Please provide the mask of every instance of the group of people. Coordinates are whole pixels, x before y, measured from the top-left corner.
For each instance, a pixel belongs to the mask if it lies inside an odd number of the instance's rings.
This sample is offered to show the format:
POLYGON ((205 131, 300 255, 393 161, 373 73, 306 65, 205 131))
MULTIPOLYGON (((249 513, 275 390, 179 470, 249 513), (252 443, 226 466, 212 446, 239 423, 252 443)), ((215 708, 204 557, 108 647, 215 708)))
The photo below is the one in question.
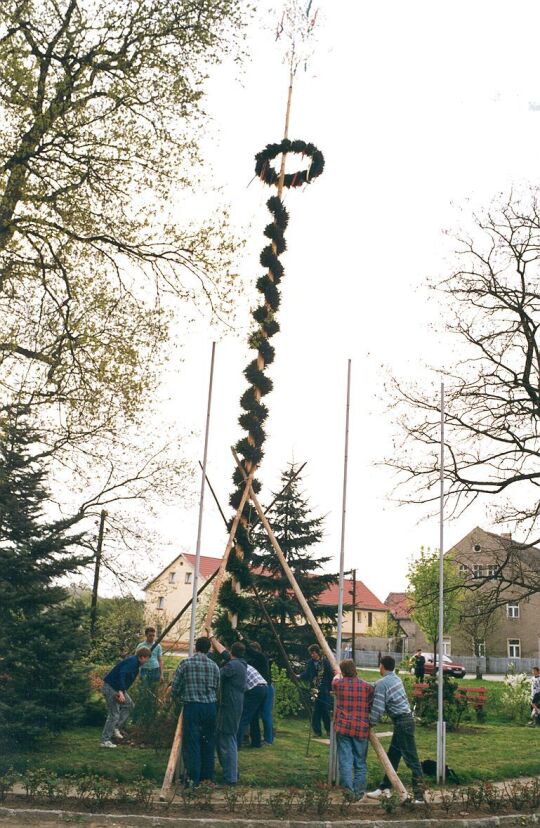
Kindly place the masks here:
MULTIPOLYGON (((181 661, 167 691, 183 705, 182 757, 188 781, 195 786, 206 780, 213 780, 216 752, 223 772, 223 780, 226 785, 235 785, 239 782, 238 756, 248 732, 252 749, 272 745, 274 738, 272 712, 274 695, 269 662, 257 642, 235 641, 228 651, 210 632, 196 640, 194 655, 181 661), (220 657, 221 668, 211 656, 211 650, 220 657)), ((390 656, 381 657, 379 671, 382 678, 373 685, 358 678, 354 661, 345 658, 335 670, 316 644, 309 648, 310 658, 305 670, 297 677, 310 684, 313 704, 312 727, 317 736, 322 736, 322 726, 330 733, 332 696, 335 700, 333 724, 336 735, 341 785, 361 800, 366 793, 367 765, 366 761, 370 728, 375 726, 384 713, 392 719, 394 727, 388 758, 396 771, 402 757, 411 771, 415 800, 423 800, 423 777, 414 737, 414 721, 403 684, 395 672, 395 660, 390 656)), ((109 710, 101 740, 102 747, 117 747, 113 740, 123 739, 122 729, 134 705, 127 691, 139 673, 143 683, 163 681, 163 660, 160 645, 155 645, 155 629, 150 627, 145 630, 146 639, 138 645, 135 654, 119 662, 104 678, 103 692, 109 710)), ((391 780, 385 775, 378 787, 366 796, 375 798, 390 795, 391 780)))

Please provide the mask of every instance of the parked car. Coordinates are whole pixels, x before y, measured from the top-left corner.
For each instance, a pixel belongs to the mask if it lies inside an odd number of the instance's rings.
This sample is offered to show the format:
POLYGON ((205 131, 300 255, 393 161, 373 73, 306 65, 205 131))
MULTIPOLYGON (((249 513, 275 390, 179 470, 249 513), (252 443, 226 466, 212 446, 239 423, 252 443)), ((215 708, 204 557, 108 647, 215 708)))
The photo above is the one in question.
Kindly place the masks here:
MULTIPOLYGON (((465 667, 453 661, 451 657, 445 655, 443 658, 443 674, 452 676, 458 678, 464 678, 466 673, 465 667)), ((434 661, 433 654, 429 653, 422 653, 425 659, 425 673, 428 675, 433 675, 435 666, 434 661)), ((414 666, 411 671, 414 675, 414 666)))

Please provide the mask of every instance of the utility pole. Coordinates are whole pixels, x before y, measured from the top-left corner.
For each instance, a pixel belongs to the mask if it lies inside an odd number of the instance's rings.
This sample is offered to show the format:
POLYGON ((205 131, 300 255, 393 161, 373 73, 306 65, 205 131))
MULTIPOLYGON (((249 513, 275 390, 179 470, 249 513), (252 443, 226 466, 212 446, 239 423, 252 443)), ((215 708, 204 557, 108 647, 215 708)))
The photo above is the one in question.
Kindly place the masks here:
POLYGON ((105 520, 107 515, 106 510, 102 510, 100 514, 100 520, 97 543, 94 575, 94 579, 91 598, 90 617, 90 637, 92 642, 94 642, 95 636, 95 631, 97 616, 97 601, 100 569, 103 541, 105 520))
POLYGON ((356 647, 355 641, 356 635, 356 569, 352 569, 351 572, 353 580, 352 591, 353 606, 352 627, 352 658, 356 665, 355 657, 356 647))

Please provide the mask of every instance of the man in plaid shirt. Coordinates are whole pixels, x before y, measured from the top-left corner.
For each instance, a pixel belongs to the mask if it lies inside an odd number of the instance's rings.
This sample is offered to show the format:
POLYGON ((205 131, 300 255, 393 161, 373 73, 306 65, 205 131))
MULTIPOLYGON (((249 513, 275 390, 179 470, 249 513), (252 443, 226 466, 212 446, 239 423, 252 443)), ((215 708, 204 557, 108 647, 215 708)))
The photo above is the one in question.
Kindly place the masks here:
POLYGON ((191 657, 182 661, 175 672, 171 688, 172 695, 183 702, 183 726, 182 755, 187 774, 193 785, 197 785, 203 780, 212 780, 214 775, 214 761, 217 706, 217 694, 220 678, 219 667, 207 655, 210 649, 210 641, 206 636, 196 640, 195 647, 196 653, 191 657))
POLYGON ((351 658, 340 662, 341 676, 338 672, 332 682, 332 688, 336 701, 334 716, 334 729, 336 733, 340 775, 340 785, 353 792, 358 801, 363 798, 366 790, 367 766, 366 760, 369 732, 369 716, 374 687, 357 677, 355 665, 351 658))

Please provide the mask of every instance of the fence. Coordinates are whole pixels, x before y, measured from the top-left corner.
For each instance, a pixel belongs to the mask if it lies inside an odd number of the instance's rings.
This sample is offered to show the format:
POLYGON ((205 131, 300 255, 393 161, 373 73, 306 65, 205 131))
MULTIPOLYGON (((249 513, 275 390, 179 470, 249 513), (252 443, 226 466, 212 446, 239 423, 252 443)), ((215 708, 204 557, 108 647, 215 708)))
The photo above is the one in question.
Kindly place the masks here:
MULTIPOLYGON (((539 659, 529 658, 488 657, 479 657, 481 674, 487 673, 504 675, 509 672, 522 673, 530 673, 533 666, 540 666, 539 659)), ((398 666, 403 658, 402 653, 357 650, 355 654, 355 662, 358 667, 377 668, 380 654, 393 656, 398 666)), ((474 676, 478 659, 474 656, 468 656, 452 655, 452 660, 464 667, 467 673, 474 676)), ((343 651, 343 657, 351 657, 351 649, 343 651)))

